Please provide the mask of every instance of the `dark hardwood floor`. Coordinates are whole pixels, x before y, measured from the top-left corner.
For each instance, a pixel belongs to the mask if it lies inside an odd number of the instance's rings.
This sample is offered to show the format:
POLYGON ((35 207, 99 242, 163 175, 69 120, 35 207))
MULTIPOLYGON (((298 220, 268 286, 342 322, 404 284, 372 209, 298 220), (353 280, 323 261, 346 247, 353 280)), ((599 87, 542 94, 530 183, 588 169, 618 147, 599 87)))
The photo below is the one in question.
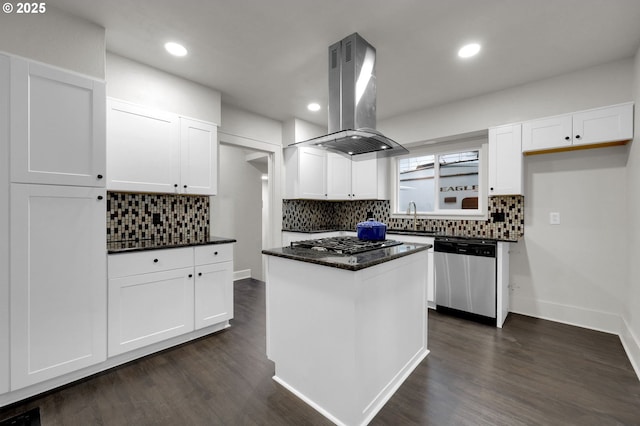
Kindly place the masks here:
MULTIPOLYGON (((640 384, 616 336, 519 315, 510 315, 503 330, 429 312, 429 347, 431 352, 370 424, 377 425, 640 425, 640 384)), ((265 326, 264 283, 249 279, 235 283, 235 318, 230 329, 131 363, 58 390, 0 410, 0 420, 40 406, 42 425, 328 425, 332 424, 272 380, 274 366, 265 356, 265 326)))

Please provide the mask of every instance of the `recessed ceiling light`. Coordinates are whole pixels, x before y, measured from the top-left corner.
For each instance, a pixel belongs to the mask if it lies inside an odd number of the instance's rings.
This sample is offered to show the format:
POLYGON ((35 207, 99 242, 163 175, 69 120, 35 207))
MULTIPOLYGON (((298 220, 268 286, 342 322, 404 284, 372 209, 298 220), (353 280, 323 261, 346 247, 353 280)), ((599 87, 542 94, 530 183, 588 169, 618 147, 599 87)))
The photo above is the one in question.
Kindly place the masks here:
POLYGON ((462 58, 468 58, 474 56, 479 52, 481 48, 480 44, 475 43, 471 43, 464 46, 458 51, 458 56, 462 58))
POLYGON ((321 108, 320 104, 313 102, 315 103, 309 103, 307 106, 308 110, 314 112, 316 112, 320 110, 321 108))
POLYGON ((180 57, 185 56, 188 52, 186 48, 182 45, 174 42, 167 42, 164 46, 167 51, 168 52, 173 55, 176 56, 180 57))

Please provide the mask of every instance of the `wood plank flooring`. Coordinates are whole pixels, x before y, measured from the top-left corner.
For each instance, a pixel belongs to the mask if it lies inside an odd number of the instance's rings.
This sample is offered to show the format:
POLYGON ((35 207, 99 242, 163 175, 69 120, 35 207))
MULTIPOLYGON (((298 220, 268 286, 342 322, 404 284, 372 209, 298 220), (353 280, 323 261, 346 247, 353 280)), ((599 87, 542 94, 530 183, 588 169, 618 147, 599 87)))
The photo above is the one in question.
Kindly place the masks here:
MULTIPOLYGON (((519 315, 510 315, 502 330, 446 316, 429 311, 429 347, 431 352, 374 419, 372 425, 640 425, 640 384, 616 336, 519 315)), ((131 363, 58 390, 0 410, 0 421, 34 407, 40 407, 42 425, 327 425, 332 424, 272 380, 274 365, 265 357, 265 325, 264 282, 248 279, 235 282, 235 318, 230 329, 131 363)))

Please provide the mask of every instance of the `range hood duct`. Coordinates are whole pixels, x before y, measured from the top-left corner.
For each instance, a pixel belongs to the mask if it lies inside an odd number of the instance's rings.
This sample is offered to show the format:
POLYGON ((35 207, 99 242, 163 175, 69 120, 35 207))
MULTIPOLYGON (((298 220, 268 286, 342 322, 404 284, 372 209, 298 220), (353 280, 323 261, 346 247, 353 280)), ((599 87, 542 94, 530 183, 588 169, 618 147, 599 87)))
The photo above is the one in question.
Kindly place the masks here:
POLYGON ((316 147, 339 153, 353 160, 368 159, 373 156, 364 154, 376 153, 377 158, 381 158, 407 154, 408 150, 398 143, 376 131, 376 81, 375 72, 376 50, 358 34, 355 33, 329 47, 329 76, 328 135, 315 138, 291 145, 296 147, 305 146, 316 147))

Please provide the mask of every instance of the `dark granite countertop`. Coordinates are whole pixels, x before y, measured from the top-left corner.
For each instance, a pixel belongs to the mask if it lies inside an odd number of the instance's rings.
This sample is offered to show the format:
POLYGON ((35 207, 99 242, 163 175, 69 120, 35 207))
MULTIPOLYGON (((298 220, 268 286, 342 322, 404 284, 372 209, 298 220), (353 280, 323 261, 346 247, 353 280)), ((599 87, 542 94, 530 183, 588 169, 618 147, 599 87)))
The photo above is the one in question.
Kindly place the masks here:
POLYGON ((431 246, 430 244, 404 243, 405 244, 365 252, 351 255, 338 254, 297 247, 285 247, 263 250, 263 254, 327 266, 353 271, 357 271, 421 251, 428 250, 431 246))
MULTIPOLYGON (((517 239, 502 239, 494 238, 478 235, 458 235, 428 230, 422 230, 392 229, 387 229, 387 235, 411 235, 425 237, 447 237, 469 239, 479 239, 491 241, 512 242, 514 243, 518 241, 517 239)), ((350 232, 356 232, 356 229, 346 229, 338 227, 330 229, 283 229, 282 232, 292 232, 314 234, 314 233, 335 232, 345 231, 350 232)))
POLYGON ((112 242, 107 242, 107 248, 108 254, 127 253, 138 251, 163 249, 205 245, 209 245, 233 243, 237 241, 231 238, 217 237, 214 236, 207 239, 197 239, 165 240, 143 239, 145 240, 131 240, 112 242))

